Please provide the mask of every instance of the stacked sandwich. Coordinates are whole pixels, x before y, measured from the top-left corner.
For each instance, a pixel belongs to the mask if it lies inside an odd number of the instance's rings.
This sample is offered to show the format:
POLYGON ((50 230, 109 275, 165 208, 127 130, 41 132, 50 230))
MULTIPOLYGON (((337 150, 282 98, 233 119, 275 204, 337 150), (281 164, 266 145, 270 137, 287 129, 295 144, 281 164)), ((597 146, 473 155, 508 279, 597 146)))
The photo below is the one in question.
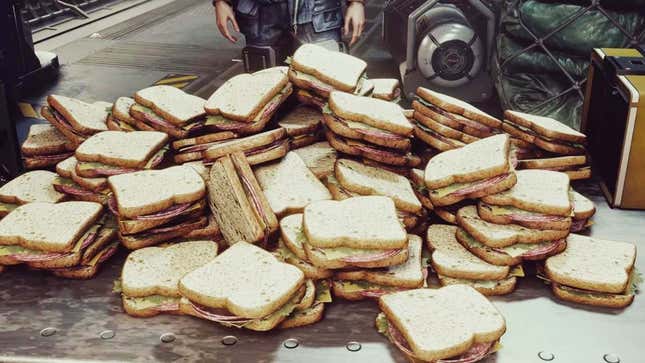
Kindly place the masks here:
POLYGON ((285 129, 290 141, 290 149, 295 149, 310 145, 323 139, 322 126, 322 121, 323 117, 320 111, 308 106, 299 105, 278 121, 278 125, 285 129))
POLYGON ((324 307, 323 294, 318 294, 315 282, 306 279, 302 271, 291 265, 280 261, 272 254, 258 247, 243 241, 239 241, 214 259, 184 276, 179 283, 179 291, 182 296, 180 303, 180 312, 219 323, 228 327, 236 327, 259 331, 267 331, 279 327, 295 327, 314 323, 322 318, 324 307))
POLYGON ((137 102, 133 99, 128 97, 119 97, 113 104, 106 121, 107 129, 115 131, 132 131, 136 130, 149 131, 153 131, 154 129, 146 124, 135 119, 130 114, 130 108, 137 102))
POLYGON ((337 152, 328 142, 324 141, 316 143, 294 150, 302 159, 309 169, 320 179, 322 179, 334 173, 334 166, 338 156, 337 152))
POLYGON ((255 165, 279 159, 285 156, 289 149, 289 141, 287 137, 287 132, 282 128, 278 128, 273 130, 264 132, 249 136, 216 142, 212 145, 202 152, 203 163, 208 166, 221 157, 237 152, 243 153, 247 157, 249 165, 255 165))
POLYGON ((47 97, 48 106, 43 106, 41 110, 41 115, 61 132, 67 139, 72 147, 76 148, 88 138, 93 135, 99 132, 108 130, 106 124, 106 119, 111 108, 104 102, 99 102, 92 104, 81 101, 76 99, 58 95, 51 95, 47 97))
POLYGON ((206 191, 205 183, 199 174, 192 168, 185 166, 174 166, 160 170, 146 170, 108 177, 108 182, 113 195, 108 203, 113 213, 117 216, 119 229, 119 236, 123 245, 130 249, 138 249, 174 239, 187 235, 191 232, 202 229, 208 225, 208 219, 206 215, 206 202, 204 198, 206 191))
POLYGON ((222 131, 198 136, 190 138, 186 138, 173 141, 171 145, 174 152, 174 159, 175 163, 180 164, 197 161, 202 161, 204 156, 204 152, 212 146, 215 146, 237 138, 238 135, 229 131, 222 131))
POLYGON ((49 171, 39 170, 35 170, 23 174, 17 177, 0 187, 0 218, 2 218, 14 210, 21 205, 33 202, 43 202, 56 203, 64 200, 65 195, 55 190, 53 184, 57 178, 56 174, 49 171))
POLYGON ((30 126, 28 134, 26 139, 21 146, 22 157, 25 168, 30 169, 44 168, 52 166, 72 155, 74 147, 60 131, 50 124, 35 124, 30 126))
POLYGON ((572 189, 570 189, 569 194, 573 210, 572 223, 570 228, 571 232, 580 232, 590 227, 594 223, 590 220, 596 212, 594 203, 589 199, 583 195, 572 189))
POLYGON ((489 136, 499 133, 502 122, 496 118, 461 100, 421 87, 417 88, 417 99, 413 102, 415 126, 414 133, 417 138, 434 148, 440 151, 455 149, 489 136))
POLYGON ((401 100, 401 91, 400 84, 398 79, 382 78, 377 79, 369 79, 368 82, 372 83, 374 86, 370 97, 377 98, 396 103, 399 103, 401 100))
POLYGON ((298 48, 289 62, 290 66, 288 74, 290 80, 297 88, 296 93, 299 101, 323 109, 332 91, 341 91, 353 94, 366 93, 364 85, 366 79, 365 74, 367 63, 360 59, 340 52, 331 51, 320 46, 312 44, 304 44, 298 48))
POLYGON ((525 142, 530 144, 530 148, 536 148, 542 151, 537 158, 521 156, 526 153, 526 148, 520 149, 518 153, 520 161, 517 168, 523 169, 540 169, 560 171, 566 173, 572 180, 587 179, 591 177, 591 168, 585 155, 586 136, 556 120, 550 118, 508 110, 504 113, 505 119, 502 126, 504 131, 525 142))
POLYGON ((118 245, 116 229, 109 215, 104 213, 101 204, 90 202, 78 202, 74 201, 55 204, 42 202, 28 203, 17 208, 0 221, 0 265, 14 265, 23 263, 32 268, 47 270, 59 276, 70 278, 90 278, 95 275, 100 265, 116 252, 118 245))
POLYGON ((410 168, 419 165, 420 159, 410 153, 413 126, 405 116, 401 107, 393 103, 378 99, 352 95, 344 92, 332 91, 329 97, 329 104, 324 110, 324 121, 327 128, 325 133, 327 140, 336 150, 350 155, 359 156, 382 164, 410 168))
POLYGON ((60 176, 53 181, 53 186, 55 190, 66 195, 69 199, 98 202, 96 203, 106 204, 108 199, 109 189, 107 185, 107 178, 103 177, 87 178, 79 176, 76 171, 76 167, 79 161, 73 156, 62 161, 56 165, 56 172, 60 176))

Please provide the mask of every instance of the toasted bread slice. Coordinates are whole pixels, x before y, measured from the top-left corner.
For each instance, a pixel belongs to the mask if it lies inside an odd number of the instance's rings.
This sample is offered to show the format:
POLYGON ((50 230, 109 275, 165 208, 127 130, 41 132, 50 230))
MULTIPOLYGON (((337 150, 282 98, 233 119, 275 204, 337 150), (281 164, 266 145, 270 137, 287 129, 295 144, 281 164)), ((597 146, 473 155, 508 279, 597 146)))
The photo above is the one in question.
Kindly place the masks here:
POLYGON ((305 206, 313 202, 323 200, 331 200, 332 196, 325 187, 307 167, 300 157, 295 152, 289 152, 284 158, 277 162, 256 168, 255 173, 257 179, 274 213, 278 216, 302 212, 305 206))
POLYGON ((541 136, 553 139, 572 142, 575 143, 582 143, 586 142, 586 135, 577 131, 562 123, 552 118, 524 113, 522 112, 510 110, 506 110, 504 113, 505 118, 516 124, 529 128, 541 136))
POLYGON ((484 124, 493 128, 500 128, 502 123, 500 120, 482 111, 468 103, 450 96, 433 91, 422 87, 417 88, 417 95, 424 100, 446 111, 462 115, 470 119, 484 124))
POLYGON ((29 127, 29 131, 26 139, 21 146, 21 151, 24 156, 53 155, 67 152, 73 149, 64 135, 53 126, 49 124, 34 124, 29 127))
POLYGON ((399 106, 393 103, 387 101, 371 98, 358 96, 342 92, 335 91, 330 94, 329 101, 329 106, 331 110, 335 115, 347 120, 351 121, 364 123, 370 126, 404 136, 411 136, 413 131, 413 126, 403 113, 403 109, 399 106))
POLYGON ((77 131, 85 135, 91 135, 95 133, 107 130, 106 122, 107 112, 105 105, 90 104, 76 99, 58 95, 49 95, 47 99, 48 104, 64 117, 67 122, 77 131))
POLYGON ((134 98, 136 102, 150 108, 165 120, 175 125, 180 126, 205 116, 204 106, 207 101, 197 96, 188 94, 176 87, 164 85, 156 85, 140 90, 136 92, 134 98))
POLYGON ((303 72, 312 76, 326 83, 339 90, 347 92, 354 92, 358 88, 361 78, 364 74, 367 67, 367 63, 360 59, 344 53, 331 51, 314 44, 304 44, 297 49, 292 58, 291 63, 291 69, 303 72))
POLYGON ((395 101, 399 98, 401 94, 400 83, 398 79, 390 78, 373 78, 369 80, 374 86, 372 93, 372 97, 381 99, 389 101, 395 101))
POLYGON ((57 174, 49 171, 41 170, 35 170, 23 174, 17 177, 0 187, 0 202, 12 204, 23 204, 33 202, 43 202, 56 203, 64 199, 65 195, 56 191, 53 187, 53 182, 58 176, 57 174))
POLYGON ((168 135, 162 132, 144 131, 125 132, 115 131, 104 131, 92 136, 76 150, 76 157, 78 161, 95 162, 121 166, 129 168, 142 168, 154 154, 166 144, 168 140, 168 135))
POLYGON ((286 130, 287 134, 292 137, 305 135, 316 132, 322 123, 322 113, 318 110, 311 107, 300 105, 294 109, 278 121, 278 125, 286 130))

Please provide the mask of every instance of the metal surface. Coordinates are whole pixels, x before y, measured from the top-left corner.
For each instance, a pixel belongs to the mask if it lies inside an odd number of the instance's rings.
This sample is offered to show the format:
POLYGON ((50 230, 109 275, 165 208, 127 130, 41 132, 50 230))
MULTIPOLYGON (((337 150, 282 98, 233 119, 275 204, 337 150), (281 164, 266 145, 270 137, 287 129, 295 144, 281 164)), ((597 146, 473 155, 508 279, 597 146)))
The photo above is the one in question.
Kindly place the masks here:
MULTIPOLYGON (((324 320, 311 326, 263 333, 224 328, 216 324, 191 317, 166 315, 145 319, 132 318, 123 313, 118 294, 113 292, 113 281, 118 278, 125 254, 121 252, 94 280, 86 281, 65 280, 22 268, 11 269, 0 276, 0 324, 0 361, 23 361, 29 358, 91 359, 125 361, 307 362, 405 362, 404 357, 375 330, 373 321, 379 309, 373 301, 356 302, 336 301, 328 306, 324 320), (107 329, 115 332, 111 340, 100 337, 107 329), (40 332, 47 328, 57 329, 54 335, 44 336, 40 332), (176 339, 163 338, 170 335, 176 339)), ((509 296, 492 299, 507 320, 507 331, 502 339, 503 349, 483 362, 489 363, 560 362, 572 363, 642 362, 644 357, 645 300, 640 293, 632 305, 623 311, 587 307, 561 302, 553 298, 548 287, 536 278, 528 277, 520 282, 516 291, 509 296)), ((592 236, 635 242, 641 250, 645 247, 642 236, 645 213, 609 209, 595 184, 587 183, 575 187, 592 198, 598 209, 591 232, 592 236)), ((636 265, 645 271, 645 261, 640 253, 636 265)))

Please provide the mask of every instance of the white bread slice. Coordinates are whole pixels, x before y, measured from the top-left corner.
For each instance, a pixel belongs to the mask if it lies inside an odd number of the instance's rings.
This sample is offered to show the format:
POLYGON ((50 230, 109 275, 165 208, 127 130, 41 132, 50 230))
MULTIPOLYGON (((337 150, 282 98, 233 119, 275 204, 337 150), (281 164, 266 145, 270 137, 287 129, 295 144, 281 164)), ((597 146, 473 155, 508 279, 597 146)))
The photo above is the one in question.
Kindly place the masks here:
POLYGON ((299 156, 293 152, 289 152, 284 158, 279 161, 255 169, 255 175, 274 213, 279 216, 296 213, 301 213, 305 207, 312 202, 324 200, 331 200, 332 196, 328 190, 307 167, 299 156))
POLYGON ((147 247, 131 252, 124 263, 121 275, 122 293, 129 297, 143 297, 153 295, 160 295, 172 297, 180 297, 178 286, 179 280, 188 273, 212 260, 217 256, 218 246, 216 242, 210 241, 189 241, 162 247, 147 247))
POLYGON ((153 86, 137 91, 134 98, 139 103, 151 109, 158 115, 162 117, 169 122, 178 126, 181 126, 205 115, 204 107, 206 100, 196 96, 188 94, 176 87, 164 85, 153 86))
POLYGON ((369 80, 374 86, 372 93, 372 97, 386 100, 391 101, 395 100, 396 94, 397 89, 400 89, 400 83, 398 79, 392 78, 374 78, 369 80))
POLYGON ((329 106, 335 115, 350 121, 361 122, 374 127, 400 135, 407 136, 411 136, 414 129, 412 124, 405 116, 402 108, 398 105, 388 101, 367 97, 358 96, 344 92, 334 91, 330 93, 329 102, 329 106))
POLYGON ((574 234, 570 234, 567 240, 567 247, 561 254, 550 257, 545 261, 545 271, 548 277, 554 282, 580 289, 617 294, 623 293, 626 289, 630 272, 634 266, 636 255, 636 246, 632 243, 605 240, 574 234))
POLYGON ((107 112, 104 105, 90 104, 76 99, 58 95, 51 95, 46 98, 50 106, 63 115, 65 119, 69 122, 76 131, 88 135, 107 130, 106 122, 107 112))
POLYGON ((17 177, 0 187, 0 202, 15 204, 23 204, 33 202, 46 202, 55 203, 64 199, 65 195, 56 191, 53 187, 53 182, 57 179, 58 175, 52 172, 43 170, 35 170, 23 174, 17 177))
POLYGON ((393 293, 382 296, 379 301, 380 308, 386 315, 390 323, 394 325, 404 336, 416 358, 423 361, 432 362, 439 359, 455 357, 467 351, 476 343, 495 342, 503 335, 506 329, 505 320, 493 304, 473 288, 465 285, 454 285, 436 289, 419 289, 393 293))
POLYGON ((76 172, 77 159, 73 156, 72 156, 60 162, 56 166, 56 171, 60 176, 71 179, 80 186, 87 189, 97 192, 103 190, 107 188, 107 178, 100 177, 94 178, 87 178, 79 176, 76 172))
POLYGON ((569 177, 564 173, 554 171, 534 169, 516 171, 517 183, 511 188, 500 193, 483 197, 482 200, 486 203, 494 205, 511 206, 525 210, 535 212, 553 215, 569 216, 572 208, 569 196, 569 177))
POLYGON ((317 131, 322 122, 323 116, 320 110, 308 106, 300 105, 294 109, 278 121, 278 125, 286 130, 287 134, 292 137, 304 135, 313 133, 317 131))
POLYGON ((151 214, 169 208, 175 204, 192 203, 204 197, 206 193, 205 183, 199 174, 192 168, 181 165, 159 170, 144 170, 136 172, 112 176, 107 179, 118 205, 118 210, 121 217, 130 218, 142 215, 151 214), (155 193, 150 193, 151 189, 155 193))
POLYGON ((584 143, 586 140, 586 135, 552 118, 524 113, 511 110, 506 110, 503 115, 511 121, 531 129, 535 132, 543 136, 550 138, 577 143, 584 143))
POLYGON ((21 146, 22 154, 27 156, 44 155, 48 155, 66 152, 69 148, 67 139, 60 131, 50 124, 34 124, 30 126, 27 137, 21 146))
POLYGON ((40 202, 28 203, 17 208, 0 221, 0 245, 19 245, 27 248, 55 252, 64 252, 70 250, 82 235, 99 217, 103 209, 101 204, 92 202, 78 202, 74 201, 55 204, 40 202))
POLYGON ((407 240, 407 233, 399 221, 393 201, 389 197, 377 196, 365 196, 351 198, 341 201, 321 201, 310 204, 304 209, 303 226, 310 245, 317 247, 348 247, 372 249, 395 249, 405 247, 407 240))
POLYGON ((112 108, 112 116, 119 120, 123 121, 133 126, 137 123, 135 119, 130 115, 129 110, 137 102, 133 99, 128 97, 119 97, 115 102, 112 108))
POLYGON ((428 188, 435 189, 447 186, 452 184, 470 182, 490 178, 509 172, 510 168, 509 161, 510 140, 508 135, 501 134, 479 140, 460 148, 443 152, 432 158, 428 163, 425 170, 425 181, 428 188))
POLYGON ((179 287, 180 293, 192 301, 213 308, 226 308, 230 312, 238 316, 248 318, 261 318, 275 311, 287 302, 304 284, 304 273, 295 266, 279 261, 275 256, 259 247, 241 241, 234 244, 210 262, 186 275, 180 280, 179 287))
POLYGON ((502 124, 500 120, 488 114, 468 103, 453 97, 433 91, 422 87, 417 88, 417 95, 426 101, 431 103, 436 106, 449 112, 462 115, 469 119, 483 123, 489 127, 500 128, 502 124))
POLYGON ((338 159, 335 165, 335 174, 336 178, 342 187, 350 191, 364 195, 380 195, 390 197, 394 202, 397 209, 412 213, 419 213, 422 208, 421 203, 415 195, 409 180, 405 177, 384 169, 368 166, 358 162, 348 159, 338 159))
POLYGON ((211 115, 222 115, 229 119, 244 122, 251 122, 257 114, 263 107, 266 104, 288 84, 288 79, 287 75, 281 72, 262 72, 251 74, 245 73, 236 76, 228 80, 213 93, 209 98, 204 107, 207 113, 211 115))
POLYGON ((359 82, 367 67, 367 63, 359 58, 343 53, 329 50, 323 47, 313 44, 303 44, 297 49, 293 55, 291 63, 292 68, 309 74, 338 89, 347 92, 354 92, 358 86, 359 82))
POLYGON ((573 206, 574 218, 577 219, 586 219, 590 218, 594 215, 596 210, 593 202, 588 198, 572 189, 570 189, 569 193, 571 202, 573 206))
POLYGON ((342 280, 363 280, 381 285, 394 286, 406 288, 417 288, 423 286, 424 282, 424 278, 422 260, 422 255, 423 243, 421 237, 414 235, 408 235, 408 260, 402 264, 388 267, 385 269, 368 269, 341 271, 335 274, 335 279, 342 280))
POLYGON ((457 226, 434 224, 429 227, 427 233, 427 241, 429 249, 432 251, 432 265, 437 273, 446 276, 456 278, 479 280, 500 280, 506 278, 509 272, 509 267, 492 265, 473 254, 461 245, 455 236, 457 230, 457 226))
POLYGON ((76 151, 76 157, 79 161, 94 162, 99 162, 112 165, 117 165, 125 167, 143 167, 154 154, 168 142, 168 135, 162 132, 150 131, 135 131, 131 132, 113 131, 105 131, 94 135, 87 139, 76 151))
POLYGON ((307 166, 320 180, 328 175, 333 174, 335 161, 337 160, 338 155, 336 150, 327 142, 323 141, 294 150, 303 160, 307 166))

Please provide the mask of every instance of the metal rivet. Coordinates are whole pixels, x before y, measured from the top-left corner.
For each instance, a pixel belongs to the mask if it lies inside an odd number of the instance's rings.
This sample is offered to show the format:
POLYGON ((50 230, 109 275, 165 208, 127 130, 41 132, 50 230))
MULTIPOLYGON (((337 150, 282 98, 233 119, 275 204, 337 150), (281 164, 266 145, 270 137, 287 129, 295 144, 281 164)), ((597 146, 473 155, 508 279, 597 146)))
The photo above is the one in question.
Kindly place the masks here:
POLYGON ((297 339, 293 338, 289 338, 283 342, 283 346, 288 349, 293 349, 299 346, 299 342, 297 339))
POLYGON ((620 362, 620 358, 617 355, 609 353, 604 355, 603 358, 607 363, 618 363, 620 362))
POLYGON ((176 338, 174 334, 172 333, 164 333, 166 334, 162 334, 160 337, 161 342, 165 343, 169 343, 175 341, 176 338))
POLYGON ((228 346, 236 344, 238 341, 238 339, 234 336, 226 336, 221 339, 221 343, 228 346))
POLYGON ((543 360, 546 361, 551 361, 555 359, 555 355, 549 352, 541 351, 538 353, 538 357, 543 360))
POLYGON ((48 337, 53 335, 56 334, 57 330, 56 328, 52 327, 48 327, 46 328, 45 328, 40 331, 40 335, 44 337, 48 337))
POLYGON ((346 344, 347 351, 348 350, 354 352, 359 351, 361 348, 362 347, 360 343, 355 341, 351 341, 346 344))
POLYGON ((115 336, 115 332, 112 330, 104 330, 106 331, 102 331, 99 335, 101 339, 110 339, 114 337, 115 336))

